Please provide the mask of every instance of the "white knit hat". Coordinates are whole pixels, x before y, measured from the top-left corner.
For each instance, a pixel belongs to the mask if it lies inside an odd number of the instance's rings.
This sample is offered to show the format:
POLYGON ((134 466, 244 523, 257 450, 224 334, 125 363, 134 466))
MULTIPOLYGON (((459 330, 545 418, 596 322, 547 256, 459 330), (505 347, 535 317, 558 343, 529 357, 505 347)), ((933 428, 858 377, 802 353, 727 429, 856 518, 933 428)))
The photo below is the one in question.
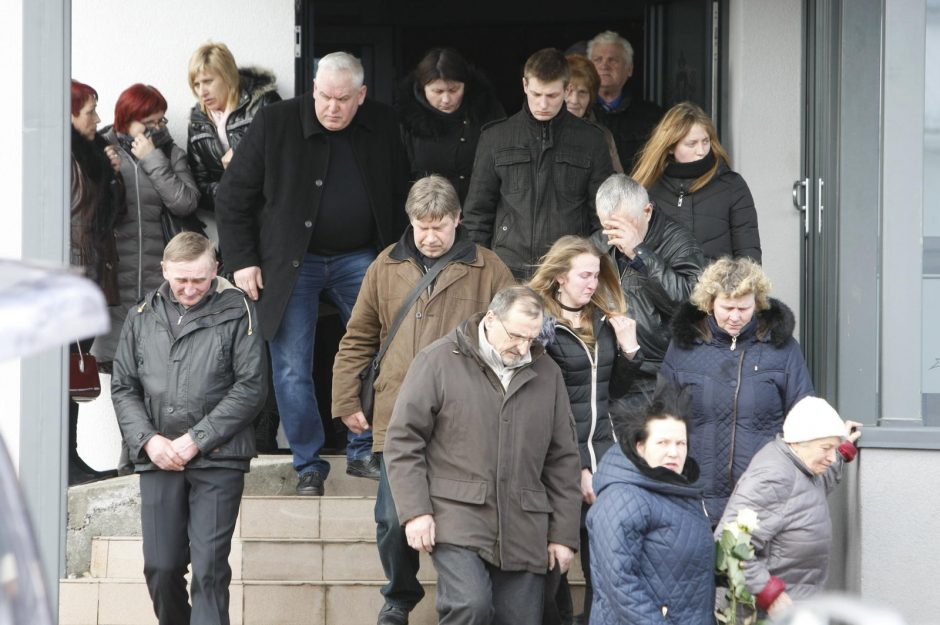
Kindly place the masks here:
POLYGON ((805 397, 796 403, 788 414, 783 425, 783 440, 788 443, 795 443, 836 436, 841 438, 846 435, 846 429, 843 421, 835 410, 825 399, 814 397, 805 397))

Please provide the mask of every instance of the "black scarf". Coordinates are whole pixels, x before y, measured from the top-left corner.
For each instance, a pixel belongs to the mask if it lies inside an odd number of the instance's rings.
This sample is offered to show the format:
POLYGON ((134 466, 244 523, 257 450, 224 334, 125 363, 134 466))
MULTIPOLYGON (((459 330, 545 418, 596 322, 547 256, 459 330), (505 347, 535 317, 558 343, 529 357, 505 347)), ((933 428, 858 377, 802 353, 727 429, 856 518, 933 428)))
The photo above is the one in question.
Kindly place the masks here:
POLYGON ((670 159, 664 171, 664 175, 674 178, 687 179, 697 179, 704 175, 715 165, 716 159, 714 152, 710 150, 702 159, 696 161, 685 163, 680 163, 670 159))

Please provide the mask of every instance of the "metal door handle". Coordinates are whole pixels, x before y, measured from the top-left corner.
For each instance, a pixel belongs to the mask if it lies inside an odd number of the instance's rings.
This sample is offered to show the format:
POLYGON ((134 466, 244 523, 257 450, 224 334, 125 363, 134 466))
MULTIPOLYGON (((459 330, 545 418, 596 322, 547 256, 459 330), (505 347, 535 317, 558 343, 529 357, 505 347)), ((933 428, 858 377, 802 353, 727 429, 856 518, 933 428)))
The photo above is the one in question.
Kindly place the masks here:
POLYGON ((820 235, 822 231, 822 214, 824 209, 823 200, 823 193, 824 181, 822 178, 818 178, 817 193, 817 231, 820 235))
POLYGON ((793 183, 792 194, 794 207, 802 214, 804 225, 804 234, 809 234, 809 225, 807 211, 808 190, 810 179, 807 177, 802 180, 798 180, 793 183), (804 189, 802 201, 800 199, 800 188, 804 189))

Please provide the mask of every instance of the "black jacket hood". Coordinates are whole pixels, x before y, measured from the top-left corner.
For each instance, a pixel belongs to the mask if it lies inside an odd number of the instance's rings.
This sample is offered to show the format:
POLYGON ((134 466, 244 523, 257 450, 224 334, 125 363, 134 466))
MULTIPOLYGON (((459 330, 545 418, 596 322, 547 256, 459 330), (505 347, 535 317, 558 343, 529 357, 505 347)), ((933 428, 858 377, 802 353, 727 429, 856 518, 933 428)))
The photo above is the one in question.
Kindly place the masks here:
MULTIPOLYGON (((779 300, 771 298, 769 308, 756 314, 756 327, 749 324, 757 334, 758 340, 767 341, 777 348, 783 347, 793 336, 795 325, 795 318, 790 308, 779 300)), ((707 315, 690 302, 685 302, 679 308, 672 320, 673 339, 682 349, 690 349, 697 343, 706 342, 705 337, 709 334, 707 315)), ((741 334, 748 331, 747 325, 741 334)))

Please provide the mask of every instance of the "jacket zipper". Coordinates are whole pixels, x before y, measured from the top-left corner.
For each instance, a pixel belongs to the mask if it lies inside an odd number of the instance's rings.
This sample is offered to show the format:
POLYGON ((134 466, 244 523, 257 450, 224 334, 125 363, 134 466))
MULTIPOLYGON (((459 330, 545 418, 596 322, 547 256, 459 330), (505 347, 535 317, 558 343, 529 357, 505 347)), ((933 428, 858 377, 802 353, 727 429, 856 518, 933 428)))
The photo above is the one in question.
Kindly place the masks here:
POLYGON ((733 485, 734 481, 733 476, 733 465, 736 443, 736 433, 737 417, 738 401, 741 384, 744 357, 747 350, 743 350, 740 355, 737 372, 737 381, 733 401, 732 426, 731 446, 728 469, 729 484, 733 485))
POLYGON ((596 429, 597 419, 597 364, 599 351, 597 342, 595 345, 595 351, 593 357, 589 348, 579 336, 565 325, 561 324, 556 326, 563 329, 572 335, 584 349, 591 365, 591 426, 587 443, 591 464, 591 468, 592 474, 596 472, 596 455, 593 446, 593 437, 596 429))
POLYGON ((139 162, 132 160, 134 166, 136 203, 137 207, 137 225, 138 235, 137 239, 138 245, 138 252, 137 293, 136 300, 138 301, 143 298, 142 285, 143 260, 142 256, 143 250, 142 216, 139 185, 139 162))
POLYGON ((680 188, 680 190, 678 196, 677 207, 682 207, 683 201, 684 198, 686 194, 684 189, 680 188))

